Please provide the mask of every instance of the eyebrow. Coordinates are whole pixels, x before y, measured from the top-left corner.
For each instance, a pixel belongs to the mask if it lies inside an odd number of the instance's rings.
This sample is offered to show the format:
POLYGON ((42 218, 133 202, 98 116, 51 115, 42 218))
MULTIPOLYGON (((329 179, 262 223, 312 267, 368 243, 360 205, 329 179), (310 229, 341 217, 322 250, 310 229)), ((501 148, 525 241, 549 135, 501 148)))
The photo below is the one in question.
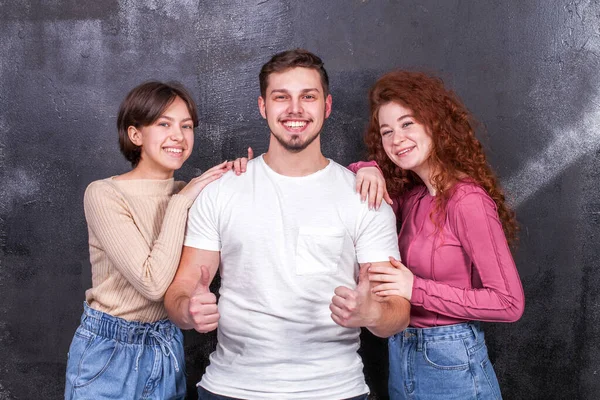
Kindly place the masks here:
MULTIPOLYGON (((162 118, 166 119, 170 121, 174 121, 174 119, 168 116, 164 115, 160 115, 157 119, 161 119, 162 118)), ((194 120, 190 117, 182 120, 182 122, 188 121, 190 120, 194 120)))
MULTIPOLYGON (((270 94, 277 93, 281 93, 288 94, 289 92, 289 90, 285 89, 273 89, 270 93, 270 94)), ((317 88, 309 88, 305 89, 302 89, 301 92, 302 94, 315 91, 320 93, 319 89, 317 88)))
MULTIPOLYGON (((405 118, 412 117, 410 118, 414 118, 415 117, 411 114, 406 114, 401 116, 395 121, 400 121, 405 118)), ((389 125, 387 124, 382 124, 381 126, 380 124, 380 129, 384 127, 389 127, 389 125)))

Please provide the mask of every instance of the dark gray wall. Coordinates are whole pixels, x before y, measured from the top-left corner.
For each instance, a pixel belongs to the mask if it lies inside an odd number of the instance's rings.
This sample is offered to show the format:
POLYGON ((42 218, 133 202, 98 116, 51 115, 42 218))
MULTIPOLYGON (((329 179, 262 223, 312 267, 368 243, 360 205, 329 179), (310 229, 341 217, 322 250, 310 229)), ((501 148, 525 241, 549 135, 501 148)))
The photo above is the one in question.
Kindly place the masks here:
MULTIPOLYGON (((345 164, 363 157, 361 138, 366 119, 366 91, 379 74, 396 67, 420 69, 438 73, 458 92, 486 129, 481 138, 522 223, 521 245, 515 256, 528 300, 523 318, 518 323, 486 325, 488 343, 505 399, 599 399, 600 343, 599 265, 600 209, 600 5, 598 1, 537 0, 517 1, 358 0, 304 1, 260 0, 199 1, 85 0, 0 2, 0 399, 61 398, 63 388, 66 353, 80 314, 85 290, 90 284, 86 229, 82 207, 83 190, 90 181, 126 171, 128 167, 117 150, 115 118, 118 105, 128 90, 145 79, 177 79, 189 87, 197 99, 202 123, 197 131, 195 153, 178 175, 183 180, 222 160, 242 155, 249 144, 258 152, 266 151, 268 134, 256 108, 258 67, 275 52, 301 45, 323 56, 332 80, 333 112, 323 135, 325 154, 345 164)), ((363 353, 375 397, 385 399, 386 343, 365 335, 363 353)), ((215 344, 214 335, 186 334, 190 383, 198 379, 215 344)))

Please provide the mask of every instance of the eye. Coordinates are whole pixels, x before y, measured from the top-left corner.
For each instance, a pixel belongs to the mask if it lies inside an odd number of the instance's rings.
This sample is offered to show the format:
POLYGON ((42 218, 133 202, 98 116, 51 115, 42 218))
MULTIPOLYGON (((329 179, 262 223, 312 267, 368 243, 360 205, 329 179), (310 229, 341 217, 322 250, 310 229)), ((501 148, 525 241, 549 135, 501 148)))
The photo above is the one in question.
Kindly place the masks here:
POLYGON ((160 126, 165 127, 169 127, 169 123, 167 122, 161 122, 157 124, 160 126))
POLYGON ((282 100, 286 99, 286 96, 284 95, 276 95, 274 98, 274 100, 282 100))
POLYGON ((385 131, 381 131, 381 136, 386 136, 392 133, 394 131, 392 130, 383 130, 385 131))
POLYGON ((405 128, 415 123, 412 121, 407 121, 403 123, 402 124, 402 128, 405 128))
POLYGON ((316 96, 311 94, 308 94, 303 97, 308 100, 312 100, 316 99, 316 96))
POLYGON ((186 129, 193 129, 193 125, 185 124, 187 125, 183 125, 183 128, 186 129))

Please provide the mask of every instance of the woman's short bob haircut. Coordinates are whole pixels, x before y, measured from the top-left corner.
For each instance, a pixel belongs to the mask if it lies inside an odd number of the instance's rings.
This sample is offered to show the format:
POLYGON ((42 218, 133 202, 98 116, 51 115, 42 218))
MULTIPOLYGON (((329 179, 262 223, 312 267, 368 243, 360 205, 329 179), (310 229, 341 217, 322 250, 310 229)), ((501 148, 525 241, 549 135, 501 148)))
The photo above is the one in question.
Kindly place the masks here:
POLYGON ((130 91, 120 106, 117 119, 117 124, 119 139, 120 150, 128 161, 131 162, 133 169, 137 166, 140 160, 141 154, 141 147, 131 142, 128 133, 128 128, 131 126, 139 128, 153 124, 171 104, 179 96, 186 104, 191 117, 193 121, 194 128, 198 126, 198 120, 196 104, 188 91, 180 84, 176 82, 170 82, 166 83, 155 81, 150 81, 141 84, 130 91))

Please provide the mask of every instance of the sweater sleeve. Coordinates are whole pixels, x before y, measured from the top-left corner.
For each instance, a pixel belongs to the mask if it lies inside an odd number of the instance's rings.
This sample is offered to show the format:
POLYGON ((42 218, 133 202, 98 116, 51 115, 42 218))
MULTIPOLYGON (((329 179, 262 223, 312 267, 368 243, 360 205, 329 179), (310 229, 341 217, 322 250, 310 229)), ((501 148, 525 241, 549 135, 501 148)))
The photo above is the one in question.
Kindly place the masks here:
POLYGON ((377 162, 373 160, 374 161, 360 161, 350 164, 347 168, 353 172, 353 173, 357 173, 358 170, 365 167, 376 167, 379 169, 377 162))
POLYGON ((461 288, 415 276, 414 281, 411 303, 422 306, 428 310, 456 318, 496 322, 514 322, 520 318, 524 310, 524 295, 520 279, 506 240, 493 200, 485 194, 477 192, 470 192, 462 197, 456 204, 454 210, 448 214, 451 225, 481 281, 481 288, 461 288))
POLYGON ((107 183, 101 181, 90 184, 84 195, 84 207, 88 227, 100 244, 102 250, 115 267, 140 294, 151 301, 161 301, 176 272, 181 254, 187 216, 187 211, 193 202, 182 195, 173 195, 168 204, 162 223, 160 233, 154 243, 148 243, 137 226, 133 216, 122 197, 107 183))

